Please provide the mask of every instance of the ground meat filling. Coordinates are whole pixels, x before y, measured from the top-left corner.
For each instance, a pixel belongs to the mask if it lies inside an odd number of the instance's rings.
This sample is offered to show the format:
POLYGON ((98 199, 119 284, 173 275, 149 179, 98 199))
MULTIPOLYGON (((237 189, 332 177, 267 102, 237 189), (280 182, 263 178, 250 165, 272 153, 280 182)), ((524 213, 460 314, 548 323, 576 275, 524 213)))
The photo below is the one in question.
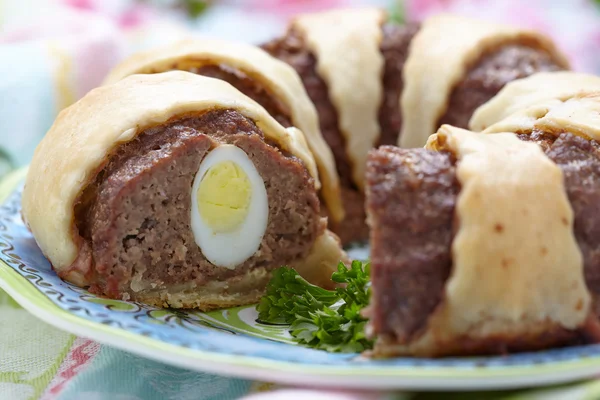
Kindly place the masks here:
POLYGON ((509 44, 493 50, 484 56, 470 68, 467 74, 453 90, 448 103, 447 111, 441 118, 438 125, 447 124, 462 128, 467 128, 469 120, 476 109, 494 96, 508 83, 517 79, 521 79, 538 72, 558 71, 563 69, 547 52, 526 43, 520 44, 509 44))
POLYGON ((385 61, 384 68, 383 82, 384 94, 379 112, 379 122, 381 129, 381 133, 379 145, 396 145, 402 125, 402 115, 400 105, 400 99, 403 89, 403 71, 404 65, 408 57, 410 43, 420 27, 418 24, 409 24, 401 26, 392 23, 384 25, 382 41, 380 48, 385 61))
POLYGON ((84 239, 89 243, 97 280, 101 282, 94 290, 112 296, 119 296, 131 290, 132 279, 141 284, 159 288, 183 283, 200 286, 210 281, 233 279, 255 268, 264 267, 269 269, 288 264, 307 255, 318 234, 324 229, 319 214, 319 203, 312 179, 299 159, 285 154, 264 142, 262 133, 251 120, 232 110, 215 110, 196 117, 183 118, 145 131, 132 141, 117 148, 94 182, 86 189, 76 210, 79 231, 84 239), (195 175, 203 158, 221 143, 234 144, 246 152, 263 178, 269 201, 269 221, 263 240, 257 253, 233 270, 214 266, 205 259, 195 241, 190 227, 191 199, 190 192, 195 175))
POLYGON ((440 153, 423 149, 413 149, 407 150, 389 146, 384 146, 370 154, 367 170, 367 207, 369 211, 371 228, 371 250, 373 295, 371 321, 379 337, 392 336, 396 341, 405 342, 425 327, 429 316, 441 300, 444 286, 449 274, 452 263, 450 249, 453 233, 454 207, 459 188, 455 172, 455 161, 449 153, 440 153))
POLYGON ((253 79, 242 72, 224 65, 208 65, 197 68, 190 69, 191 72, 204 76, 219 79, 229 83, 241 92, 258 103, 284 127, 289 127, 293 126, 290 116, 290 112, 287 106, 271 93, 255 79, 253 79))
MULTIPOLYGON (((371 227, 371 250, 373 291, 371 317, 374 330, 385 343, 407 343, 424 328, 428 318, 440 302, 451 267, 451 242, 453 238, 454 209, 459 191, 453 157, 448 153, 438 153, 422 149, 402 149, 385 146, 370 154, 367 171, 367 205, 371 227)), ((556 136, 541 132, 518 135, 521 140, 537 142, 549 158, 560 167, 564 175, 566 192, 574 212, 574 234, 583 256, 585 282, 595 298, 600 296, 600 227, 595 218, 600 214, 600 144, 566 133, 556 136)), ((577 339, 563 332, 565 342, 577 339)), ((595 303, 596 315, 600 314, 600 306, 597 298, 595 303)), ((485 347, 490 352, 503 351, 499 348, 485 347)))

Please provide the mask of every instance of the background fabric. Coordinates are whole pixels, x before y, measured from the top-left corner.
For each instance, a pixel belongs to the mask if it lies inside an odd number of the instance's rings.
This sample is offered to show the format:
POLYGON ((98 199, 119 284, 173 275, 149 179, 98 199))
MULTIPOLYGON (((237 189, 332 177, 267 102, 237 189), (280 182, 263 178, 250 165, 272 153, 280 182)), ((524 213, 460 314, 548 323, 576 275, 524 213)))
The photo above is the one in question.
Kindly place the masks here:
MULTIPOLYGON (((170 43, 188 36, 201 35, 255 43, 263 42, 283 32, 287 21, 296 13, 367 4, 388 8, 394 19, 416 21, 438 12, 450 12, 539 29, 553 37, 570 58, 575 69, 600 74, 600 5, 590 0, 409 0, 405 2, 388 0, 232 0, 213 1, 191 0, 182 1, 168 0, 143 1, 125 0, 0 0, 0 165, 0 176, 14 168, 28 163, 36 146, 59 112, 99 84, 112 66, 132 52, 170 43)), ((187 371, 140 358, 58 330, 39 321, 22 309, 0 290, 0 399, 120 400, 147 399, 236 399, 246 396, 255 400, 301 399, 334 400, 429 399, 435 398, 486 399, 600 399, 600 380, 550 389, 510 393, 484 393, 451 395, 403 393, 328 392, 309 388, 282 388, 266 383, 227 378, 187 371)))

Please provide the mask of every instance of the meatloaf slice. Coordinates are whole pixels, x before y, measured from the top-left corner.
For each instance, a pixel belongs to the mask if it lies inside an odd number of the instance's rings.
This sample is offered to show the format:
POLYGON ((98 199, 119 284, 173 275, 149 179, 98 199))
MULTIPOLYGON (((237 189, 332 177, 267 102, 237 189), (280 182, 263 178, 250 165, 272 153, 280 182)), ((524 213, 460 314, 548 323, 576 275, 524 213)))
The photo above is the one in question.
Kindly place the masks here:
POLYGON ((186 116, 146 130, 138 135, 134 140, 116 148, 97 178, 83 193, 76 208, 77 228, 86 242, 87 255, 79 257, 78 262, 91 262, 95 274, 93 292, 115 298, 130 299, 160 306, 213 308, 226 306, 228 300, 233 304, 251 303, 258 300, 273 268, 290 264, 307 256, 316 239, 324 230, 324 220, 320 217, 319 202, 312 179, 301 161, 266 142, 262 132, 253 122, 236 111, 217 109, 198 115, 186 116), (222 144, 233 144, 246 153, 264 181, 268 199, 268 224, 258 251, 243 263, 232 269, 214 266, 204 257, 194 238, 190 224, 192 182, 201 162, 208 153, 222 144), (194 293, 204 293, 205 304, 195 304, 194 293), (214 304, 205 301, 213 295, 214 304))
MULTIPOLYGON (((369 312, 371 328, 377 339, 376 351, 381 355, 396 355, 399 347, 419 338, 427 326, 429 317, 443 300, 446 283, 452 269, 451 245, 456 227, 454 208, 460 189, 456 176, 456 162, 451 153, 419 149, 400 149, 389 145, 370 152, 367 171, 367 211, 371 228, 371 254, 372 298, 369 312)), ((585 280, 594 300, 595 315, 600 316, 600 236, 598 232, 600 208, 600 144, 563 132, 558 137, 540 132, 534 132, 530 135, 518 135, 519 139, 538 143, 549 158, 557 164, 563 171, 568 198, 574 212, 574 234, 583 256, 585 280)), ((597 325, 592 321, 581 331, 574 332, 565 329, 550 332, 544 337, 523 337, 521 341, 507 343, 504 337, 492 337, 489 341, 476 343, 467 338, 462 343, 453 343, 446 355, 465 354, 488 354, 537 349, 577 343, 597 342, 600 338, 597 325)))

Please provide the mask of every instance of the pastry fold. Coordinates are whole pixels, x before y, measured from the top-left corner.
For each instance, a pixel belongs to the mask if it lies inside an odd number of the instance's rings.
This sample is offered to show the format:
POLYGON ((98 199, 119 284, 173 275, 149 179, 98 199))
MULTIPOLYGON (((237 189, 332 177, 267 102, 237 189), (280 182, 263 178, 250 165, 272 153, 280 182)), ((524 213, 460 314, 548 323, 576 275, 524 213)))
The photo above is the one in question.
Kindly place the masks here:
POLYGON ((600 76, 568 71, 557 71, 555 72, 542 72, 534 74, 526 78, 516 80, 507 84, 499 93, 476 109, 469 122, 469 129, 478 132, 484 130, 521 110, 542 102, 555 99, 567 99, 580 93, 600 91, 600 76))

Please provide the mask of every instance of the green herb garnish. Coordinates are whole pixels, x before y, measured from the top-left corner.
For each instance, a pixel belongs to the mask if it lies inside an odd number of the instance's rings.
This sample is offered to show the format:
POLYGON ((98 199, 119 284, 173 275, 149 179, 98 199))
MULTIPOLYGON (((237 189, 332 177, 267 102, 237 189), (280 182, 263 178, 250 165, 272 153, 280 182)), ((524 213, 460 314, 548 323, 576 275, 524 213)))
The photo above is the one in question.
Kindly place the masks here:
POLYGON ((370 293, 369 264, 354 260, 349 268, 340 262, 337 272, 333 273, 332 281, 346 285, 331 291, 310 284, 293 269, 284 267, 275 271, 264 295, 257 308, 261 322, 277 324, 290 324, 290 333, 299 343, 315 348, 335 352, 358 352, 372 348, 372 341, 365 337, 365 327, 367 320, 361 316, 361 310, 368 305, 370 293))

